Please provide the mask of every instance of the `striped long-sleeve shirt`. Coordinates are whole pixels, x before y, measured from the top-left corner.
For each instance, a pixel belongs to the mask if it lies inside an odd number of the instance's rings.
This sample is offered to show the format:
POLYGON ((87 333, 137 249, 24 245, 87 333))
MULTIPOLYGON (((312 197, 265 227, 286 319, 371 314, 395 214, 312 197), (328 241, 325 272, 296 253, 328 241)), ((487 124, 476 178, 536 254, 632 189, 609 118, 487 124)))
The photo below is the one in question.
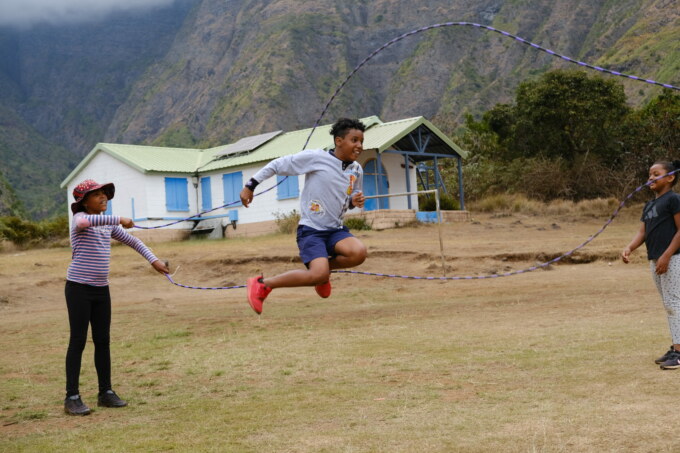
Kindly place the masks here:
POLYGON ((90 215, 81 212, 74 214, 70 235, 72 250, 72 259, 67 272, 67 280, 93 286, 108 286, 111 247, 110 238, 115 239, 131 247, 143 256, 151 263, 157 260, 156 256, 144 245, 142 241, 129 234, 119 225, 120 221, 120 216, 98 215, 90 215))

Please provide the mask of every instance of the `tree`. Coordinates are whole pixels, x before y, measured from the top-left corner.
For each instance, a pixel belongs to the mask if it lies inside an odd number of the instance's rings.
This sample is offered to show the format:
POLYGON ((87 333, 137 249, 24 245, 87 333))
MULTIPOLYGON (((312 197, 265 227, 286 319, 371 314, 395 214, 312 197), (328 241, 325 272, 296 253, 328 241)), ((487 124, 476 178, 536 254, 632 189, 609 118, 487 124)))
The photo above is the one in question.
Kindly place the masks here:
POLYGON ((539 156, 548 157, 560 157, 572 162, 580 156, 585 162, 591 154, 607 160, 614 159, 621 151, 620 142, 621 126, 629 110, 622 84, 612 79, 604 79, 598 76, 589 77, 582 71, 553 71, 544 74, 538 81, 522 82, 518 88, 514 109, 515 119, 508 145, 514 152, 527 157, 539 156))

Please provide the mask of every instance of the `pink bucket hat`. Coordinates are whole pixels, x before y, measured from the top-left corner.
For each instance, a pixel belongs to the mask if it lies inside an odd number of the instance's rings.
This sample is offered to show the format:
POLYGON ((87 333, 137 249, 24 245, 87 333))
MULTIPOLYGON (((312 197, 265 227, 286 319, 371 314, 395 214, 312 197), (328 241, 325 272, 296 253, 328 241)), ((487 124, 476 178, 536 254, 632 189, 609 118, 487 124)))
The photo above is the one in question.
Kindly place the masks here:
POLYGON ((115 193, 115 187, 113 183, 99 184, 96 181, 88 179, 79 183, 73 190, 73 195, 75 202, 71 204, 71 209, 73 214, 83 210, 82 206, 82 202, 85 198, 87 194, 98 189, 102 189, 109 200, 113 198, 115 193))

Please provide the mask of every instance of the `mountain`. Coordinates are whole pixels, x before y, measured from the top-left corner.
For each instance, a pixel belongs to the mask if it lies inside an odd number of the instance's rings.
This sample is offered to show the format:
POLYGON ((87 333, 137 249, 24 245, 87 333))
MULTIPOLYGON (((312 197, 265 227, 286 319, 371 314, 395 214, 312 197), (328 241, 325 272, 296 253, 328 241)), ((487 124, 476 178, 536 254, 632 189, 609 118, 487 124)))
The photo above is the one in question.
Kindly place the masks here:
MULTIPOLYGON (((356 65, 382 44, 411 29, 448 21, 470 21, 502 29, 569 56, 611 69, 680 85, 680 11, 675 0, 450 0, 411 2, 403 0, 372 0, 299 2, 288 0, 184 0, 144 13, 119 13, 103 22, 0 31, 0 104, 54 147, 52 152, 70 167, 99 141, 185 146, 210 146, 230 142, 245 135, 312 126, 335 89, 356 65)), ((518 83, 552 69, 574 66, 496 33, 469 27, 449 27, 416 34, 382 51, 351 79, 323 119, 328 123, 338 116, 380 115, 385 121, 424 114, 452 130, 465 112, 477 114, 500 102, 509 102, 518 83)), ((40 175, 43 151, 28 145, 26 153, 36 156, 29 169, 13 164, 5 173, 14 186, 27 177, 40 175)), ((631 102, 638 105, 660 92, 658 87, 621 79, 631 102)), ((32 212, 43 212, 32 201, 22 198, 32 212)))
POLYGON ((7 216, 17 216, 22 217, 25 215, 23 206, 17 197, 15 192, 3 174, 0 171, 0 217, 7 216))
POLYGON ((104 138, 118 107, 127 99, 132 83, 141 77, 152 63, 163 58, 195 1, 179 1, 171 8, 155 9, 141 13, 116 13, 104 21, 57 26, 44 25, 18 30, 0 27, 0 167, 33 218, 43 218, 53 214, 66 212, 66 197, 59 184, 89 150, 104 138))

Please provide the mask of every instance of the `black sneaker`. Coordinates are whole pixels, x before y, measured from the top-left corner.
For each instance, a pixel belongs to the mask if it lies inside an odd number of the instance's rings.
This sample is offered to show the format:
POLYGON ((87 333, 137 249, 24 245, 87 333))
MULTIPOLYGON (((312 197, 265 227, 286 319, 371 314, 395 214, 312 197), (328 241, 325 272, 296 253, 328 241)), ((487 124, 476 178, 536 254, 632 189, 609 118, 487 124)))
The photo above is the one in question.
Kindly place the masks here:
POLYGON ((672 356, 677 353, 676 352, 673 347, 673 345, 671 345, 668 351, 662 356, 656 359, 655 358, 655 363, 660 365, 661 364, 672 358, 672 356))
POLYGON ((104 393, 98 395, 98 406, 103 407, 110 407, 114 408, 127 406, 127 402, 118 397, 116 393, 112 390, 108 390, 104 393))
POLYGON ((84 404, 79 395, 75 395, 68 397, 64 400, 64 410, 66 414, 73 415, 79 415, 83 416, 85 415, 89 415, 91 412, 90 408, 84 404))
POLYGON ((660 368, 664 370, 673 370, 679 368, 680 368, 680 352, 676 351, 674 351, 667 360, 661 364, 660 363, 660 368))

